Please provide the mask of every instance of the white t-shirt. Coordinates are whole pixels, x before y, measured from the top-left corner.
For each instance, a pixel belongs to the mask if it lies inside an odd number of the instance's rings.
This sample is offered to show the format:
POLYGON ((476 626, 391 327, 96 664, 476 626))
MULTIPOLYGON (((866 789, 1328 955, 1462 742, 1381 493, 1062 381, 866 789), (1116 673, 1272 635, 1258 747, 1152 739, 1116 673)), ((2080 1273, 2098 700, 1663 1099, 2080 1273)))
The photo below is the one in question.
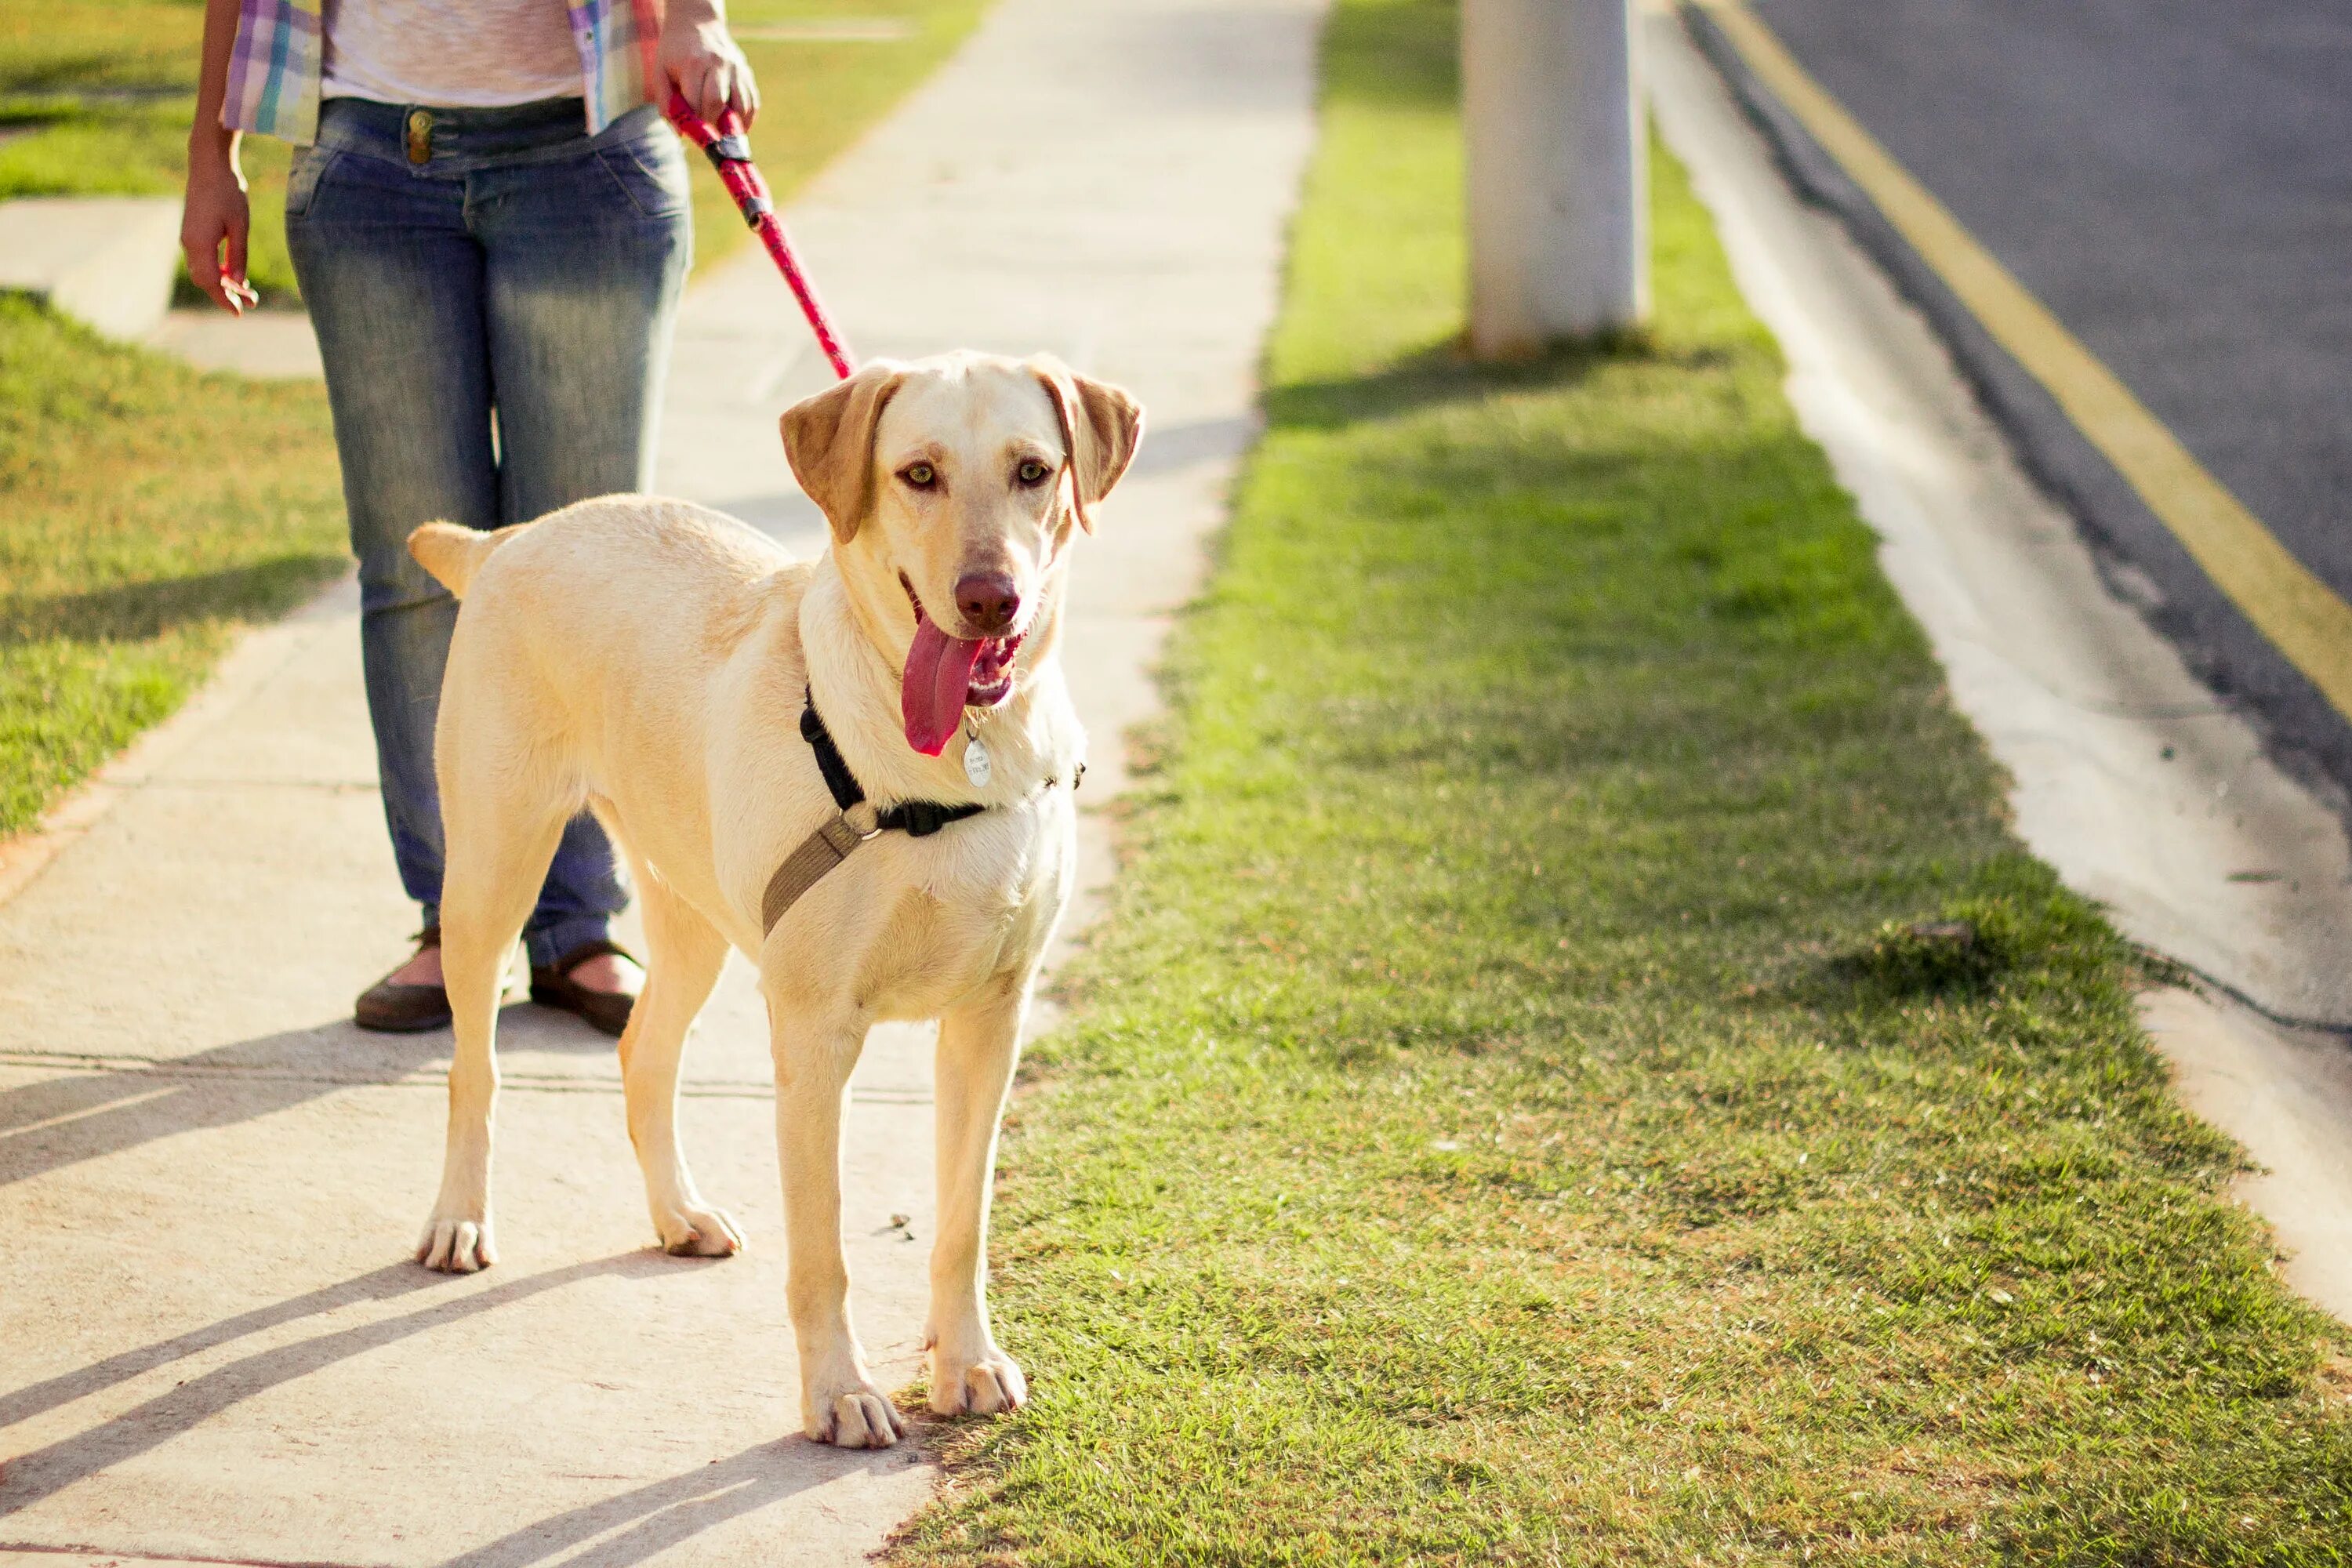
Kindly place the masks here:
POLYGON ((324 0, 322 98, 351 97, 389 103, 451 107, 502 107, 583 94, 583 66, 572 33, 567 0, 324 0))

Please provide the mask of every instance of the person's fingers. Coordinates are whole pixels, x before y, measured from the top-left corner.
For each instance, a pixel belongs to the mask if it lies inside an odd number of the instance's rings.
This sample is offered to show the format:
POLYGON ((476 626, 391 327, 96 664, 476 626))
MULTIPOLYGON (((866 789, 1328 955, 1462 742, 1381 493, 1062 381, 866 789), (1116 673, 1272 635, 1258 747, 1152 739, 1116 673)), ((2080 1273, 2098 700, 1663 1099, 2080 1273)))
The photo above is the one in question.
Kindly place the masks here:
POLYGON ((737 64, 734 102, 747 127, 753 121, 759 110, 760 100, 754 75, 747 61, 737 64))
POLYGON ((716 123, 728 109, 731 87, 731 71, 728 62, 721 58, 710 62, 702 79, 699 111, 707 121, 716 123))
POLYGON ((675 92, 695 114, 708 120, 709 116, 702 100, 702 79, 706 69, 705 62, 697 58, 689 57, 677 62, 672 68, 672 85, 675 92))
POLYGON ((190 279, 196 288, 223 309, 238 314, 238 306, 232 302, 225 288, 218 256, 218 237, 206 240, 199 227, 184 228, 183 240, 184 257, 190 279))
POLYGON ((226 225, 226 263, 223 270, 227 289, 246 302, 251 302, 256 298, 249 285, 247 268, 248 221, 233 216, 226 225))

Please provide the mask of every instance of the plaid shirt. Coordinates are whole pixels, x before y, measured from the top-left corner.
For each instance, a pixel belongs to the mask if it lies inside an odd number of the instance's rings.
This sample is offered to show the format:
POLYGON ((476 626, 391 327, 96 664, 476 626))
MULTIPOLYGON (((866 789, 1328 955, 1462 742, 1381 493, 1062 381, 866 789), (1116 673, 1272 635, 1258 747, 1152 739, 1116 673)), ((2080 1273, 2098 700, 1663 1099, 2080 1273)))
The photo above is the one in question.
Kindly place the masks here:
MULTIPOLYGON (((323 71, 321 0, 240 0, 240 15, 222 112, 223 126, 307 143, 315 139, 323 71)), ((648 100, 646 84, 652 74, 648 55, 658 32, 650 0, 566 0, 572 31, 581 57, 588 133, 597 133, 625 112, 648 100)))

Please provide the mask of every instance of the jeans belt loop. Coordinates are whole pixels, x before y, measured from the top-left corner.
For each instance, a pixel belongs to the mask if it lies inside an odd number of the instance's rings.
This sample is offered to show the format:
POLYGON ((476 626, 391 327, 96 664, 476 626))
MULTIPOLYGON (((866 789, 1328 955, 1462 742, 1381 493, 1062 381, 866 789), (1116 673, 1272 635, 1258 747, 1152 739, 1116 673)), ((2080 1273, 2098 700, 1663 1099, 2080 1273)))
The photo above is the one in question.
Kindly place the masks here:
POLYGON ((405 142, 407 158, 412 164, 422 165, 430 161, 433 122, 431 114, 424 108, 414 108, 407 113, 405 123, 405 142))

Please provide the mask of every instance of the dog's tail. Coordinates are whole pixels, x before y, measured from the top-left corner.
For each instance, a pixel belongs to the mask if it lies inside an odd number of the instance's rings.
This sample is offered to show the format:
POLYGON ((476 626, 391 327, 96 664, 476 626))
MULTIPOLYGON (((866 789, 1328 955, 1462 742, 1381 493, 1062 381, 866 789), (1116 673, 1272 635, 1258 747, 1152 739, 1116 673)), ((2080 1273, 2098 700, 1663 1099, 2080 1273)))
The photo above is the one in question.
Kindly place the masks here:
POLYGON ((433 576, 462 599, 481 565, 492 552, 527 524, 520 524, 485 532, 444 521, 431 521, 415 528, 407 538, 407 550, 433 576))

